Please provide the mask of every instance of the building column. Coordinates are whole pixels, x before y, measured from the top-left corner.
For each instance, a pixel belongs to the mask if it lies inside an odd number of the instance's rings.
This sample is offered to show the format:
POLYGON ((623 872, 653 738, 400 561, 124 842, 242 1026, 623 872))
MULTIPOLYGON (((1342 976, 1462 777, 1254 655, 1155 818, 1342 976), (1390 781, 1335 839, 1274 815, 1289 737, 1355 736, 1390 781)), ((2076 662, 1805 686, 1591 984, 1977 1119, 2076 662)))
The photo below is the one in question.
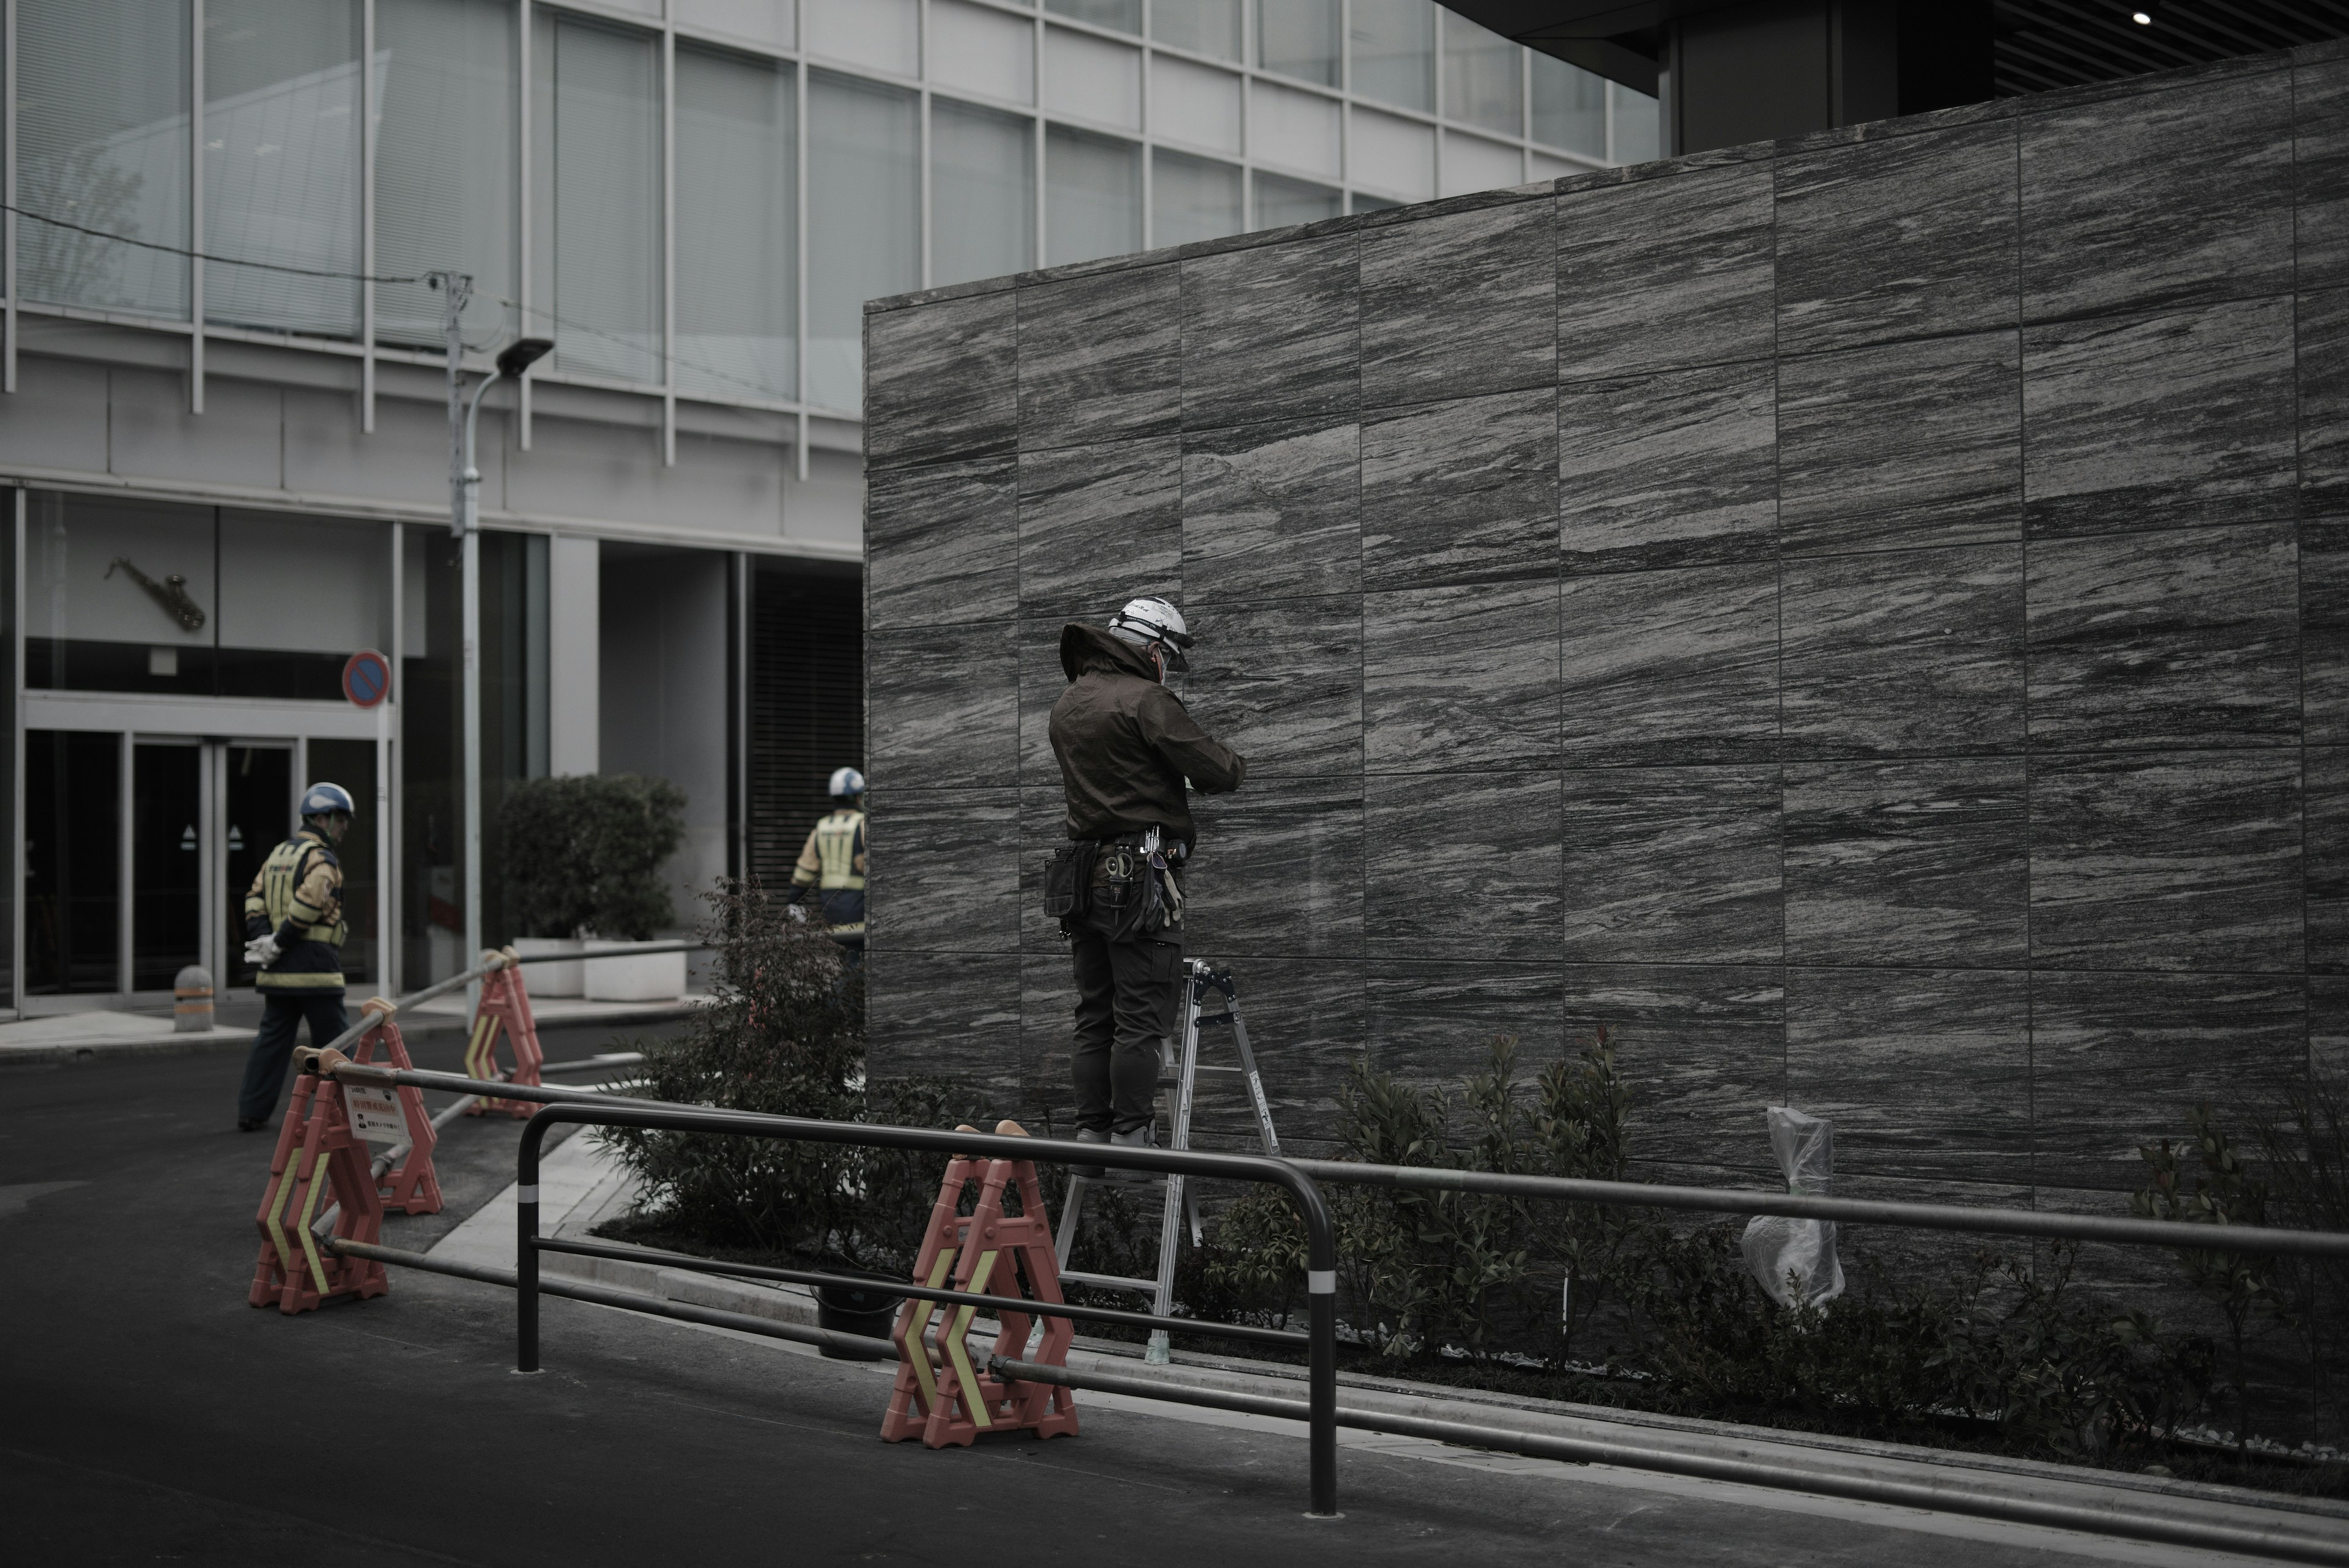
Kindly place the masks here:
POLYGON ((557 776, 597 774, 600 770, 601 648, 600 544, 596 539, 556 536, 551 540, 549 573, 548 772, 557 776))

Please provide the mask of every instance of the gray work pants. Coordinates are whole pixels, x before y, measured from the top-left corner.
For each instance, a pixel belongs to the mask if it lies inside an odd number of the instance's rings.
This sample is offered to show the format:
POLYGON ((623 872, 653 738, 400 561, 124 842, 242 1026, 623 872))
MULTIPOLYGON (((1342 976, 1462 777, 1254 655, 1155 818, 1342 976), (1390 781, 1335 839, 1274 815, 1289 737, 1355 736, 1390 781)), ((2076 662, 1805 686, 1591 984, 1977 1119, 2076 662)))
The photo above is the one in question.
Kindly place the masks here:
POLYGON ((1147 940, 1113 943, 1081 926, 1071 937, 1078 998, 1074 1016, 1072 1064, 1079 1127, 1126 1133, 1151 1122, 1164 1039, 1175 1029, 1185 954, 1179 942, 1147 940))

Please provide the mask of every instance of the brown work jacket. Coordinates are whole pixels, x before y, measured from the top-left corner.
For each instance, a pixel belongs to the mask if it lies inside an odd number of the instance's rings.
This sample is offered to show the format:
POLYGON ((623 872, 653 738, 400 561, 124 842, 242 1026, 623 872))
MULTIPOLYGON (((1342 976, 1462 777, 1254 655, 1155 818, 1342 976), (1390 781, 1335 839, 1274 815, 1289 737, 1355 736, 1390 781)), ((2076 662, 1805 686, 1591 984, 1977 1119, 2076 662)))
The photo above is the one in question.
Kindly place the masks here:
POLYGON ((1160 827, 1167 837, 1189 845, 1196 834, 1185 796, 1185 784, 1206 794, 1238 789, 1246 775, 1246 760, 1208 735, 1190 716, 1179 699, 1156 680, 1154 669, 1145 654, 1100 628, 1073 623, 1063 627, 1061 660, 1071 683, 1051 710, 1049 732, 1063 778, 1067 805, 1066 831, 1071 840, 1104 840, 1160 827))

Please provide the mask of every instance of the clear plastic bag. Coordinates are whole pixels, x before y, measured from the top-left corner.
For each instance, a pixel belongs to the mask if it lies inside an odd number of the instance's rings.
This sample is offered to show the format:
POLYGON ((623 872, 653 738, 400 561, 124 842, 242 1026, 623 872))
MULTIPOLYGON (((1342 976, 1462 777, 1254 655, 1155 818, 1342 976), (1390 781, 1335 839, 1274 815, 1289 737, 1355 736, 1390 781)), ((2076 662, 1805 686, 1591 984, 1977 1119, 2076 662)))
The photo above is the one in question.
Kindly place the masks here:
MULTIPOLYGON (((1845 1290, 1834 1222, 1759 1215, 1749 1222, 1743 1238, 1744 1256, 1758 1282, 1773 1300, 1784 1306, 1821 1305, 1845 1290)), ((1773 1106, 1765 1111, 1771 1143, 1792 1195, 1830 1196, 1833 1184, 1832 1124, 1787 1106, 1773 1106)))

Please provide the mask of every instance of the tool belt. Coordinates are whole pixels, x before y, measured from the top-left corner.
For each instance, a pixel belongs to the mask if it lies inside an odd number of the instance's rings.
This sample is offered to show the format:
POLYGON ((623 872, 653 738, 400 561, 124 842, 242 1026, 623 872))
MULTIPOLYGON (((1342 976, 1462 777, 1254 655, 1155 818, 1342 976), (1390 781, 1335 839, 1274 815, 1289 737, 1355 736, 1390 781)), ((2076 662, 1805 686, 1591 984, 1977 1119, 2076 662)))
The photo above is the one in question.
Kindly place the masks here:
POLYGON ((1075 841, 1055 853, 1045 870, 1045 914, 1059 921, 1064 935, 1091 930, 1112 943, 1181 940, 1184 898, 1174 866, 1182 857, 1179 847, 1171 855, 1160 846, 1156 830, 1147 835, 1129 835, 1106 841, 1075 841))

